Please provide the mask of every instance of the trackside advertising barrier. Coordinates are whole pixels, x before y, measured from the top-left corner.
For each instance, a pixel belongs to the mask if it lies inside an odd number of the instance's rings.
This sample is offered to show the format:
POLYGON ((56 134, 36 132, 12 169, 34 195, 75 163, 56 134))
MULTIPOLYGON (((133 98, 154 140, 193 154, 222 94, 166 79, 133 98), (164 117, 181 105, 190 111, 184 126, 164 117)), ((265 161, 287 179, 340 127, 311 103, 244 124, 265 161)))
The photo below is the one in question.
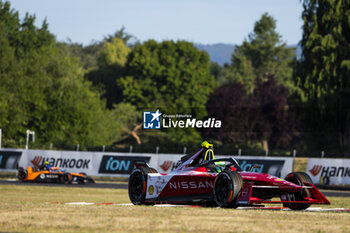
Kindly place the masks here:
POLYGON ((16 169, 16 165, 17 165, 22 155, 22 150, 11 149, 8 149, 4 150, 0 150, 0 171, 17 171, 16 169))
MULTIPOLYGON (((98 152, 57 151, 51 150, 19 150, 9 153, 5 150, 0 150, 0 154, 5 162, 12 165, 6 165, 3 170, 15 169, 17 162, 20 167, 25 168, 34 164, 41 164, 48 160, 51 166, 60 167, 70 172, 84 172, 91 176, 123 176, 127 177, 133 169, 135 160, 145 160, 160 173, 168 173, 175 169, 175 163, 184 155, 180 154, 157 154, 135 153, 120 153, 98 152)), ((241 157, 234 157, 239 163, 243 171, 250 171, 254 165, 259 165, 251 171, 267 173, 283 178, 292 171, 293 165, 293 158, 279 157, 239 156, 241 157)), ((216 158, 229 157, 217 155, 216 158)), ((0 163, 0 171, 4 167, 0 163)))
POLYGON ((325 184, 329 185, 342 184, 350 184, 350 159, 327 159, 309 158, 307 166, 307 172, 315 184, 325 184))
POLYGON ((48 160, 51 166, 60 167, 70 172, 84 172, 91 176, 128 176, 134 167, 134 160, 145 160, 151 165, 149 166, 157 167, 157 161, 154 156, 154 154, 118 153, 88 152, 66 151, 40 150, 25 150, 19 162, 19 166, 26 168, 28 166, 33 166, 33 164, 41 164, 48 160))
MULTIPOLYGON (((241 156, 237 157, 233 157, 237 160, 241 167, 243 171, 250 171, 253 166, 256 165, 260 166, 260 168, 253 168, 253 172, 265 173, 282 178, 284 178, 288 173, 292 172, 293 168, 293 158, 283 157, 274 157, 254 156, 241 156)), ((218 157, 225 157, 223 156, 215 156, 218 157)))
MULTIPOLYGON (((283 178, 292 171, 293 167, 293 158, 281 157, 275 157, 253 156, 240 156, 238 157, 234 157, 240 165, 243 171, 250 171, 254 165, 258 165, 260 168, 253 168, 252 172, 267 173, 271 175, 283 178)), ((159 167, 157 168, 158 172, 163 173, 168 173, 174 169, 176 163, 182 156, 167 156, 161 157, 158 158, 159 164, 158 162, 159 167)), ((229 156, 216 155, 215 158, 224 158, 229 156)))

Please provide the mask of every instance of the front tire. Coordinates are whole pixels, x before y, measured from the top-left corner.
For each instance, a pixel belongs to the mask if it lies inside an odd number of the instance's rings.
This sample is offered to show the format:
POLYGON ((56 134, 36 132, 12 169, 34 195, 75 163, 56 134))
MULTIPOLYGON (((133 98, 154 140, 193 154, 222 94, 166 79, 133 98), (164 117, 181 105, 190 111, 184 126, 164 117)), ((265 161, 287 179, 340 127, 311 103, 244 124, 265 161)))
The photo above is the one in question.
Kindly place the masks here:
POLYGON ((146 204, 145 201, 146 192, 147 186, 147 174, 150 173, 157 173, 156 169, 145 167, 141 167, 134 169, 130 175, 129 179, 128 188, 129 197, 131 202, 135 205, 139 205, 146 204))
MULTIPOLYGON (((313 184, 312 180, 309 176, 309 175, 303 172, 291 172, 293 173, 289 173, 286 177, 285 180, 298 185, 300 186, 304 186, 306 182, 307 183, 313 184)), ((303 201, 307 200, 304 198, 309 197, 311 197, 310 191, 305 188, 304 188, 299 192, 288 194, 284 194, 281 196, 281 200, 290 201, 303 201)), ((311 206, 311 204, 303 203, 284 203, 283 206, 289 208, 293 210, 302 210, 306 209, 311 206)))
POLYGON ((95 183, 95 181, 91 178, 90 177, 87 179, 89 183, 95 183))
POLYGON ((220 172, 216 178, 214 184, 213 195, 214 193, 214 199, 217 205, 224 208, 237 208, 236 201, 239 193, 243 185, 244 181, 240 174, 237 172, 229 170, 225 170, 227 171, 220 172))

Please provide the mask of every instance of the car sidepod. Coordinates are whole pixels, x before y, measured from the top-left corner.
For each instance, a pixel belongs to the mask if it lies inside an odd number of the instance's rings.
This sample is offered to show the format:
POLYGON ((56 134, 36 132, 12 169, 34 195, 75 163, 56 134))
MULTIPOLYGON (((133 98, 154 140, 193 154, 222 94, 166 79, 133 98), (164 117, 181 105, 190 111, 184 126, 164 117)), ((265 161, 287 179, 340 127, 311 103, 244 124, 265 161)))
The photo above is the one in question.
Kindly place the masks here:
POLYGON ((190 173, 180 174, 171 174, 163 175, 158 173, 156 174, 148 174, 147 180, 147 184, 145 200, 146 202, 163 203, 185 204, 188 203, 198 203, 213 202, 213 190, 216 174, 211 175, 207 173, 200 173, 194 174, 190 173))

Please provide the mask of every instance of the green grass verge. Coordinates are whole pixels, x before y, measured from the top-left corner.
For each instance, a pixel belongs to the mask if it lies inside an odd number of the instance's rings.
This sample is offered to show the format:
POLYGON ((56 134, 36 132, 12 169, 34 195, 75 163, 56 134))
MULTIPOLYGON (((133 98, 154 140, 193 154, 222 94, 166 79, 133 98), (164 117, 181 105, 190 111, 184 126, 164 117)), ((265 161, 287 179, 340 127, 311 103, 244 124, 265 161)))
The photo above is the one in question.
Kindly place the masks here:
MULTIPOLYGON (((209 208, 173 207, 134 206, 99 205, 79 206, 63 204, 68 202, 121 203, 129 203, 127 190, 58 187, 0 185, 0 232, 7 232, 200 232, 292 232, 350 232, 350 213, 318 213, 283 211, 249 210, 244 210, 209 208)), ((350 198, 329 198, 332 203, 331 207, 339 207, 350 208, 350 198)))

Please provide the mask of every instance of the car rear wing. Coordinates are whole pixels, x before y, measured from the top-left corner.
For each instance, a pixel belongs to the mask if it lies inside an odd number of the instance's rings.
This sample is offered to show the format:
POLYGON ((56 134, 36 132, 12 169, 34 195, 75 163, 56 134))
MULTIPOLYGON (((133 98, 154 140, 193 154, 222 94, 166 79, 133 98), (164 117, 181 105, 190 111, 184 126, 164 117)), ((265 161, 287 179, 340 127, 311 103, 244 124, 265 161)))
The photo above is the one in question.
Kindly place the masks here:
POLYGON ((144 160, 135 160, 134 163, 135 167, 138 168, 143 167, 150 168, 150 167, 146 161, 144 160))

